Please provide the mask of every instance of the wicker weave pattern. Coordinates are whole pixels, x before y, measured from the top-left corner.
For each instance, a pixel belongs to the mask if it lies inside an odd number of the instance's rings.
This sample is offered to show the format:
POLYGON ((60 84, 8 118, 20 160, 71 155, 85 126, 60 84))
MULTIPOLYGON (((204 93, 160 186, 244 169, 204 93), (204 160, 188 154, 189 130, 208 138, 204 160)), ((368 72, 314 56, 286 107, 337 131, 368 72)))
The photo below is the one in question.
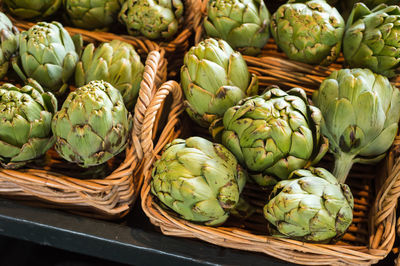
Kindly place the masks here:
MULTIPOLYGON (((396 225, 396 214, 397 202, 400 195, 400 162, 399 157, 400 135, 395 141, 384 162, 376 166, 354 166, 349 181, 355 197, 355 207, 353 223, 340 243, 334 244, 313 244, 287 239, 277 238, 265 235, 265 231, 253 229, 263 224, 251 221, 234 226, 229 222, 223 226, 214 228, 200 225, 180 219, 177 215, 161 208, 157 203, 157 199, 151 195, 150 190, 152 163, 159 157, 164 144, 160 141, 154 147, 154 151, 146 149, 147 154, 143 173, 145 177, 141 193, 142 207, 152 223, 160 228, 164 234, 182 237, 197 238, 220 246, 244 250, 260 252, 294 263, 310 265, 341 265, 345 264, 358 265, 369 265, 377 262, 387 256, 391 250, 395 241, 396 225)), ((261 88, 271 85, 278 85, 282 88, 301 87, 310 95, 314 90, 319 88, 321 82, 333 71, 342 67, 343 59, 339 59, 336 63, 328 67, 312 66, 288 60, 286 56, 278 51, 276 46, 272 40, 266 46, 259 57, 244 56, 249 67, 249 71, 258 75, 261 88)), ((203 31, 200 19, 199 24, 195 25, 195 43, 199 42, 203 36, 203 31)), ((206 1, 198 0, 203 16, 205 13, 206 1)), ((201 132, 197 129, 192 129, 192 134, 197 135, 201 132)), ((323 166, 331 160, 329 156, 324 159, 323 166)), ((255 200, 256 205, 262 207, 261 202, 255 200)), ((260 218, 262 214, 261 208, 257 210, 260 218)), ((398 88, 400 84, 400 79, 395 81, 398 88)), ((176 128, 177 136, 182 129, 176 128)), ((256 194, 251 188, 249 194, 256 194)))
MULTIPOLYGON (((50 159, 45 166, 38 167, 30 164, 30 169, 12 170, 0 169, 0 195, 27 200, 39 200, 47 206, 66 209, 83 214, 105 219, 119 218, 128 213, 129 207, 135 200, 138 194, 143 178, 139 173, 142 164, 143 154, 140 141, 141 131, 149 127, 153 128, 153 125, 143 123, 146 110, 156 90, 166 79, 166 71, 167 63, 163 56, 165 52, 156 43, 140 38, 126 38, 108 33, 91 32, 72 28, 65 28, 72 34, 81 34, 86 42, 108 42, 115 39, 123 40, 133 45, 142 58, 146 58, 144 74, 133 118, 134 124, 132 135, 124 154, 116 157, 112 161, 112 173, 103 179, 88 179, 84 180, 65 174, 74 172, 77 177, 82 169, 78 168, 59 159, 54 150, 48 152, 50 159)), ((29 24, 16 22, 16 26, 21 30, 29 28, 29 24)))

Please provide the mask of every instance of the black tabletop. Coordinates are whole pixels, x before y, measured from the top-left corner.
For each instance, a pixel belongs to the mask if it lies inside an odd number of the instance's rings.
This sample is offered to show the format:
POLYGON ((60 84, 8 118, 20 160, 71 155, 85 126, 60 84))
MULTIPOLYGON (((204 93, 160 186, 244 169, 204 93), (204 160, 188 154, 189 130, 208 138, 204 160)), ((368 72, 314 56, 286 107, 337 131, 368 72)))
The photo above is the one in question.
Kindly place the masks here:
POLYGON ((111 261, 133 265, 171 265, 284 265, 289 265, 287 263, 260 253, 242 251, 220 247, 197 240, 166 236, 162 235, 148 220, 140 208, 140 204, 136 204, 132 212, 125 218, 117 222, 104 221, 83 217, 58 210, 27 206, 17 201, 0 199, 0 235, 34 242, 39 244, 105 259, 111 261))

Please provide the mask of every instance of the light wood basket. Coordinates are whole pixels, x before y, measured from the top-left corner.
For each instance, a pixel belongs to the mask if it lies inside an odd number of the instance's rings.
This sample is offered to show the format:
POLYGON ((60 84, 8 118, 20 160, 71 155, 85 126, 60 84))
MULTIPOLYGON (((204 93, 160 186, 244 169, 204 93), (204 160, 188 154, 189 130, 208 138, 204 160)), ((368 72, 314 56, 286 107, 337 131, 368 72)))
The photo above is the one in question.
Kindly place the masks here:
MULTIPOLYGON (((83 215, 104 219, 118 219, 127 214, 138 195, 144 178, 140 173, 143 162, 143 152, 140 140, 142 131, 155 126, 144 122, 144 115, 157 89, 166 80, 167 68, 167 62, 164 57, 165 51, 155 43, 142 38, 125 37, 103 32, 94 32, 66 27, 70 34, 81 34, 86 43, 94 43, 107 42, 117 39, 132 44, 145 64, 145 68, 137 102, 133 114, 133 129, 127 147, 124 152, 110 160, 103 168, 100 168, 96 171, 107 171, 107 176, 99 178, 93 173, 61 159, 53 149, 48 152, 42 163, 30 163, 25 168, 14 170, 0 168, 0 195, 26 201, 26 203, 54 208, 60 208, 83 215)), ((22 30, 29 28, 31 24, 15 22, 15 26, 22 30)))
MULTIPOLYGON (((396 234, 396 211, 398 199, 400 195, 400 162, 399 158, 400 144, 400 134, 395 140, 385 159, 379 165, 354 165, 347 180, 355 199, 354 217, 353 222, 348 231, 340 241, 334 244, 313 244, 287 239, 268 236, 266 226, 267 222, 262 213, 262 208, 266 203, 267 193, 254 185, 248 183, 243 193, 257 209, 256 213, 248 219, 243 221, 231 217, 224 225, 217 227, 210 227, 183 220, 176 213, 161 208, 158 199, 151 194, 150 189, 152 166, 155 160, 160 158, 165 143, 161 142, 154 146, 154 150, 147 150, 146 161, 143 169, 144 183, 141 192, 142 208, 152 223, 160 228, 165 235, 200 239, 219 246, 262 253, 293 263, 308 265, 368 265, 376 263, 386 257, 392 249, 396 234)), ((320 86, 321 82, 335 70, 342 68, 343 58, 339 59, 336 63, 328 67, 312 66, 289 60, 284 54, 279 52, 272 40, 265 47, 259 57, 244 56, 250 71, 258 76, 261 90, 271 85, 277 85, 285 90, 294 87, 302 87, 309 95, 320 86)), ((198 128, 190 119, 180 123, 174 123, 183 127, 176 129, 176 134, 184 138, 193 135, 207 136, 203 129, 198 128)), ((333 163, 332 156, 326 155, 318 166, 332 169, 333 163)), ((202 37, 202 26, 198 25, 195 38, 198 43, 202 37)), ((400 88, 400 78, 392 81, 400 88)), ((148 112, 145 119, 155 114, 148 112)))

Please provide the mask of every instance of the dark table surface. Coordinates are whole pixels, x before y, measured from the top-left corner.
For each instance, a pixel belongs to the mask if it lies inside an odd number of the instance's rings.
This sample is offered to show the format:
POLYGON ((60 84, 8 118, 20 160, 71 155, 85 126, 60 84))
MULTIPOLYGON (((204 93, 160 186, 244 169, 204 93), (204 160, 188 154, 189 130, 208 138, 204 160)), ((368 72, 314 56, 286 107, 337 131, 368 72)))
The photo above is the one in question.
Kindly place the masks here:
MULTIPOLYGON (((0 199, 0 248, 2 255, 0 259, 0 265, 56 265, 60 266, 75 265, 121 265, 125 264, 136 265, 261 265, 287 265, 289 264, 263 254, 236 250, 220 247, 197 240, 165 236, 160 233, 148 220, 140 209, 140 204, 136 204, 132 212, 125 218, 117 222, 110 222, 78 216, 62 211, 28 206, 12 200, 0 199)), ((391 254, 379 265, 393 265, 395 255, 391 254)))

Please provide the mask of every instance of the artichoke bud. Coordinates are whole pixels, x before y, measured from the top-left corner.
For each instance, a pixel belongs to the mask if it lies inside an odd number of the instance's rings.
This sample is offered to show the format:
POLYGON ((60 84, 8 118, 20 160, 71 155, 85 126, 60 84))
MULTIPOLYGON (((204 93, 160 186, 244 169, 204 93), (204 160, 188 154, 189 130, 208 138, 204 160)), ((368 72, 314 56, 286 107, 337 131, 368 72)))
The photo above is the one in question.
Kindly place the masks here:
POLYGON ((269 221, 268 228, 271 233, 279 237, 285 237, 302 241, 320 243, 329 243, 330 241, 339 239, 346 231, 352 222, 353 216, 354 200, 351 192, 348 186, 344 184, 339 184, 334 176, 326 170, 322 168, 310 168, 306 169, 300 169, 295 171, 290 175, 288 180, 282 181, 276 184, 269 197, 268 203, 264 207, 264 216, 269 221))
POLYGON ((228 219, 230 213, 240 202, 239 197, 246 181, 247 175, 237 162, 236 158, 222 145, 213 143, 205 139, 198 137, 192 137, 185 140, 181 139, 177 139, 167 145, 161 157, 154 165, 152 173, 151 191, 164 205, 177 213, 184 219, 212 226, 220 225, 228 219))
POLYGON ((210 128, 212 135, 221 140, 223 145, 227 147, 237 158, 239 162, 247 168, 255 182, 262 186, 274 185, 278 179, 287 179, 292 171, 317 163, 328 150, 328 140, 320 135, 321 113, 318 108, 310 106, 304 91, 298 87, 286 92, 275 86, 260 95, 247 98, 240 101, 237 105, 230 108, 225 112, 222 120, 215 121, 210 128))
POLYGON ((396 135, 400 116, 400 93, 398 89, 392 85, 386 77, 374 73, 368 69, 343 69, 338 71, 334 71, 327 79, 323 81, 318 91, 315 91, 313 95, 313 103, 320 108, 323 116, 322 133, 329 139, 330 147, 330 152, 334 154, 335 158, 335 168, 333 173, 338 179, 340 183, 344 183, 348 173, 354 162, 367 163, 374 163, 383 158, 386 152, 390 147, 396 135))
POLYGON ((67 31, 63 27, 60 23, 56 22, 46 23, 48 22, 39 22, 28 30, 21 33, 19 39, 19 61, 13 59, 13 67, 19 77, 25 81, 29 78, 33 78, 47 91, 53 92, 58 95, 62 95, 68 87, 68 82, 73 74, 79 58, 74 42, 67 31))
POLYGON ((54 14, 59 8, 61 6, 62 0, 41 0, 39 1, 35 0, 31 1, 19 0, 4 0, 4 2, 8 8, 9 11, 14 15, 22 19, 34 19, 45 18, 50 16, 54 14))
POLYGON ((400 6, 389 6, 382 4, 371 10, 362 3, 356 3, 347 22, 343 42, 343 51, 346 62, 353 68, 368 68, 376 73, 390 77, 395 76, 400 63, 400 41, 398 37, 400 30, 400 6))
POLYGON ((119 12, 121 8, 120 0, 102 0, 98 1, 84 0, 64 0, 64 6, 67 16, 67 20, 71 21, 76 27, 83 28, 91 30, 98 29, 106 29, 110 26, 117 21, 117 17, 119 12))
POLYGON ((278 46, 290 59, 310 64, 315 64, 328 65, 335 61, 339 55, 341 50, 341 46, 345 25, 344 21, 338 11, 323 0, 312 0, 310 1, 290 1, 282 6, 272 15, 271 24, 271 32, 278 46))
POLYGON ((15 54, 18 48, 19 40, 18 41, 19 36, 19 32, 17 28, 16 28, 5 14, 0 12, 0 79, 4 77, 8 71, 9 63, 10 58, 15 54))
POLYGON ((76 86, 82 86, 93 80, 103 80, 108 82, 120 91, 128 110, 133 110, 139 91, 144 69, 139 56, 132 45, 118 40, 114 40, 110 42, 101 44, 98 48, 95 48, 93 44, 88 45, 85 49, 82 56, 81 61, 77 64, 75 72, 75 80, 76 86))
POLYGON ((181 69, 181 82, 185 97, 186 111, 193 120, 203 127, 209 127, 214 120, 220 118, 229 107, 233 106, 240 100, 250 95, 256 94, 258 87, 257 77, 248 72, 247 65, 240 53, 236 52, 224 40, 216 40, 211 38, 203 41, 189 50, 184 57, 184 64, 181 69))
POLYGON ((123 3, 122 8, 119 14, 119 21, 126 26, 128 33, 135 36, 142 35, 150 39, 171 39, 177 32, 181 23, 183 23, 183 11, 184 7, 181 0, 167 0, 163 1, 157 0, 128 0, 123 3))
POLYGON ((6 83, 0 86, 0 164, 5 168, 18 168, 33 160, 37 159, 45 154, 48 149, 54 144, 54 138, 51 129, 51 120, 57 107, 57 99, 50 93, 44 93, 42 88, 29 85, 19 88, 11 84, 6 83))
POLYGON ((257 55, 269 40, 269 34, 270 14, 262 0, 209 0, 207 7, 207 12, 208 14, 204 21, 204 27, 208 36, 214 38, 220 38, 226 41, 234 49, 249 55, 257 55))
POLYGON ((55 115, 52 122, 52 129, 56 139, 56 150, 62 157, 68 161, 76 163, 85 168, 102 164, 110 159, 124 150, 127 144, 131 127, 131 117, 124 104, 123 99, 119 91, 110 84, 104 81, 91 81, 86 85, 77 89, 69 94, 62 107, 55 115))

